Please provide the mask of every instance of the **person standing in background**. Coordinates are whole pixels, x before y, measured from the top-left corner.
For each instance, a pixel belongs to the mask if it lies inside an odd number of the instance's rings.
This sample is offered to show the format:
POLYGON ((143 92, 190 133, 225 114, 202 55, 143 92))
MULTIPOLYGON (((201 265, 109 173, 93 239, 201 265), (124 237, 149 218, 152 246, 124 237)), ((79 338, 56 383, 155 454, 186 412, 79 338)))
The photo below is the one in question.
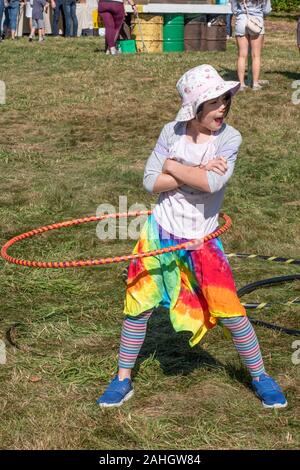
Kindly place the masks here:
MULTIPOLYGON (((98 11, 103 20, 105 28, 105 38, 107 46, 106 53, 113 55, 117 54, 116 44, 122 25, 124 21, 125 15, 124 0, 100 0, 98 6, 98 11)), ((129 4, 132 6, 134 14, 137 14, 137 8, 133 0, 129 0, 129 4)))
POLYGON ((235 25, 235 35, 238 48, 238 53, 237 70, 238 78, 241 84, 240 90, 243 91, 248 88, 245 82, 245 77, 246 63, 248 56, 249 49, 251 50, 252 60, 252 68, 253 84, 252 89, 255 91, 261 90, 262 86, 259 82, 259 78, 261 65, 261 52, 263 47, 265 30, 264 25, 264 17, 270 13, 272 9, 270 0, 230 0, 233 14, 234 14, 236 20, 235 25), (261 24, 261 29, 259 33, 252 32, 247 25, 249 17, 255 17, 257 22, 261 24))
POLYGON ((32 14, 33 0, 26 0, 26 6, 25 15, 27 19, 28 17, 29 22, 30 32, 32 29, 32 14))
POLYGON ((227 39, 232 38, 232 14, 226 14, 226 33, 227 39))
POLYGON ((2 22, 4 11, 4 0, 0 0, 0 43, 3 39, 2 34, 3 34, 2 27, 2 22))
POLYGON ((65 37, 77 37, 78 26, 78 22, 76 14, 76 0, 63 0, 63 9, 65 17, 65 37), (73 24, 72 35, 71 34, 71 19, 73 24))
POLYGON ((300 17, 299 15, 297 26, 297 44, 299 52, 300 54, 300 17))
POLYGON ((58 37, 59 35, 59 26, 58 28, 59 23, 60 13, 62 13, 63 20, 64 22, 64 19, 63 0, 51 0, 51 7, 53 11, 52 28, 52 36, 58 37))
POLYGON ((5 4, 5 19, 4 24, 6 28, 6 29, 11 31, 11 40, 15 40, 16 36, 18 19, 19 13, 20 4, 19 0, 6 0, 7 7, 5 4))
POLYGON ((32 17, 32 27, 29 39, 30 42, 34 39, 35 35, 35 30, 38 29, 39 39, 40 43, 44 41, 45 30, 44 15, 44 11, 46 11, 47 13, 48 8, 48 4, 47 0, 33 0, 32 17))

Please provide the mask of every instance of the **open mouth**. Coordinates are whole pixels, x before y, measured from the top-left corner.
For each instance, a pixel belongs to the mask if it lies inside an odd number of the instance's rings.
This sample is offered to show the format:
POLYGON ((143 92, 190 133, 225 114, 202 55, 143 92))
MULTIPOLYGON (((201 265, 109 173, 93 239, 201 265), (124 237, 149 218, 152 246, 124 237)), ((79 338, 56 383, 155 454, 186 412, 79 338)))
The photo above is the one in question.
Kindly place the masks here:
POLYGON ((223 123, 224 118, 222 117, 218 118, 216 118, 215 121, 218 126, 222 125, 223 123))

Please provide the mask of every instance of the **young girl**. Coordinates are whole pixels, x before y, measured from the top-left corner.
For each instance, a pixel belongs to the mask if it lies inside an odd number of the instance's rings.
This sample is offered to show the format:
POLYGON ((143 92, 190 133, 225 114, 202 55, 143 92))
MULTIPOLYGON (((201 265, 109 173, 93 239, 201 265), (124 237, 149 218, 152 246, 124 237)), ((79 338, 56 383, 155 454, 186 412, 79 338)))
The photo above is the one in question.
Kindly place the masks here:
POLYGON ((272 9, 270 0, 230 0, 233 14, 235 15, 235 35, 238 48, 238 52, 237 71, 239 80, 241 84, 241 90, 243 91, 248 87, 245 84, 245 75, 246 63, 248 56, 249 46, 251 47, 252 61, 252 70, 253 82, 252 89, 255 91, 259 90, 263 87, 259 82, 260 69, 261 63, 261 52, 263 47, 265 30, 264 27, 264 17, 270 13, 272 9), (250 31, 247 27, 248 16, 255 17, 259 21, 262 27, 261 32, 257 34, 250 31))
MULTIPOLYGON (((175 120, 164 127, 154 149, 147 162, 144 175, 144 186, 147 191, 161 194, 151 216, 147 219, 133 253, 149 251, 179 244, 192 239, 200 239, 217 228, 219 211, 223 200, 225 187, 233 172, 241 139, 239 132, 224 122, 231 104, 231 98, 239 88, 239 82, 224 81, 214 68, 209 65, 201 65, 185 73, 177 83, 177 88, 182 99, 182 105, 175 120)), ((127 316, 123 324, 119 357, 119 371, 97 402, 102 407, 119 406, 133 395, 131 373, 145 337, 147 324, 153 309, 159 305, 169 308, 171 321, 175 331, 191 331, 190 346, 196 345, 209 329, 213 328, 218 322, 230 330, 235 346, 251 375, 253 388, 262 401, 264 408, 286 407, 287 402, 280 388, 274 380, 266 374, 256 335, 237 296, 232 273, 220 240, 214 239, 199 245, 196 249, 182 250, 157 256, 136 259, 131 262, 129 268, 124 312, 127 316)))

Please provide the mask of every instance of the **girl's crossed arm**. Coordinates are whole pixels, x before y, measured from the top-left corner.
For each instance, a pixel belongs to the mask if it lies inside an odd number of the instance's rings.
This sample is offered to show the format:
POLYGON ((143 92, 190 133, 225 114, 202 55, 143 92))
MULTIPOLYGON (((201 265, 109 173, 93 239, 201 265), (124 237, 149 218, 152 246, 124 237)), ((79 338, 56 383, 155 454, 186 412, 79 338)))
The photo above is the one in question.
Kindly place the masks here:
POLYGON ((154 149, 147 161, 144 173, 144 178, 143 183, 144 187, 148 192, 153 193, 159 193, 176 189, 183 184, 180 180, 170 174, 163 172, 163 167, 166 160, 169 156, 168 141, 167 134, 168 136, 168 129, 166 125, 162 130, 158 140, 154 149))
POLYGON ((213 193, 220 190, 224 186, 232 176, 239 147, 241 143, 241 137, 239 133, 235 132, 230 139, 223 143, 218 150, 219 155, 223 155, 210 160, 205 166, 195 167, 189 166, 178 162, 170 158, 166 136, 167 130, 165 125, 155 147, 147 162, 144 174, 144 186, 147 191, 151 193, 159 193, 176 189, 183 185, 189 186, 204 192, 208 192, 213 193))
POLYGON ((217 147, 217 152, 222 157, 217 157, 211 160, 203 167, 193 167, 182 164, 173 160, 167 159, 164 164, 163 171, 177 179, 179 179, 182 183, 204 192, 215 193, 223 188, 231 177, 233 173, 237 156, 242 140, 240 133, 237 131, 228 129, 228 133, 224 135, 223 142, 217 147))
POLYGON ((208 192, 212 192, 208 181, 207 172, 212 171, 221 176, 225 174, 228 168, 227 160, 223 157, 218 157, 211 160, 204 166, 196 167, 188 166, 171 159, 167 159, 164 164, 163 168, 163 172, 171 176, 176 180, 180 180, 182 184, 185 184, 201 191, 208 192))

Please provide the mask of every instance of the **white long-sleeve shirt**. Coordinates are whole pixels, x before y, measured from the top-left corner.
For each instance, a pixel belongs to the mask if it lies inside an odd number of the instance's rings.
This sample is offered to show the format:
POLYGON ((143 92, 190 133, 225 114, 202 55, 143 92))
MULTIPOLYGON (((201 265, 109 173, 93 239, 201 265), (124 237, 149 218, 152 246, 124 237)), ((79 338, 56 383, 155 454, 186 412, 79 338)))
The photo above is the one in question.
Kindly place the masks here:
POLYGON ((161 174, 164 163, 167 158, 173 158, 186 165, 197 167, 201 164, 206 164, 209 160, 218 156, 222 156, 227 160, 228 168, 224 175, 219 175, 212 171, 207 171, 207 176, 210 192, 206 192, 184 185, 177 189, 160 193, 158 201, 154 209, 153 214, 156 220, 165 231, 181 238, 192 239, 199 239, 215 230, 218 225, 218 216, 224 197, 225 187, 233 172, 239 148, 242 141, 240 133, 231 126, 224 124, 220 130, 212 134, 210 139, 204 144, 198 144, 190 143, 186 138, 186 122, 171 122, 164 127, 154 149, 147 162, 144 174, 144 186, 147 191, 152 192, 157 178, 161 174))

